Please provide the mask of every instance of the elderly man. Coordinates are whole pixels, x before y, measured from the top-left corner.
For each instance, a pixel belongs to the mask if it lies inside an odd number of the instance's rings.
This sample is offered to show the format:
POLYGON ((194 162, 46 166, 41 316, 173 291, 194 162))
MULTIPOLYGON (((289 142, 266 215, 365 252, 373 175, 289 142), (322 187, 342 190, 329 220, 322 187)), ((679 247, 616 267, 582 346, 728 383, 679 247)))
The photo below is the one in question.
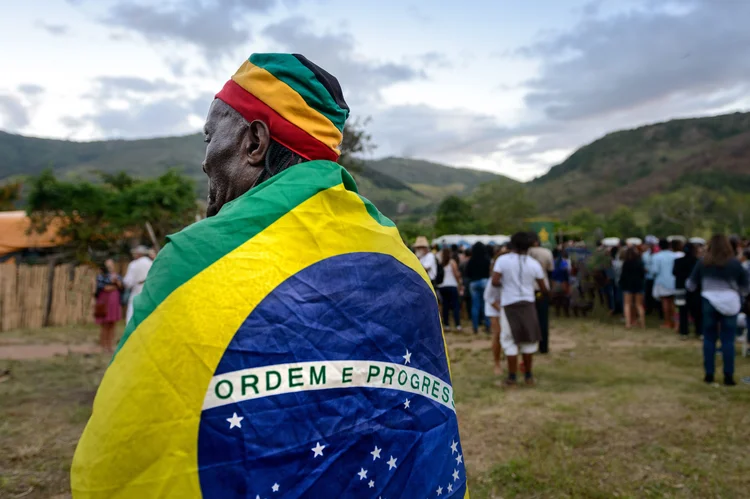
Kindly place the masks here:
POLYGON ((171 237, 154 264, 121 343, 99 389, 90 420, 78 446, 72 468, 73 497, 154 497, 205 498, 466 496, 466 483, 449 371, 435 295, 419 260, 405 247, 394 224, 358 193, 352 177, 336 163, 348 109, 336 79, 300 54, 255 54, 246 61, 213 100, 205 127, 206 155, 203 168, 209 179, 208 218, 171 237))
POLYGON ((126 315, 126 323, 129 322, 133 314, 133 299, 141 293, 149 271, 153 262, 150 256, 150 250, 142 245, 140 245, 131 250, 131 254, 134 260, 129 263, 123 282, 124 286, 129 292, 126 315))

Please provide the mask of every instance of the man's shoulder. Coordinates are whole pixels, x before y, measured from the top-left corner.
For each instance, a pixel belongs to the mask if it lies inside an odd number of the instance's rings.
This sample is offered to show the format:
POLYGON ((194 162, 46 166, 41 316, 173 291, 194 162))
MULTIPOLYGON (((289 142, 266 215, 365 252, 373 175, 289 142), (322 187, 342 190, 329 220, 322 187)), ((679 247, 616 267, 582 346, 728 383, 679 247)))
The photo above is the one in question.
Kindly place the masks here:
POLYGON ((529 264, 535 269, 539 269, 537 270, 542 271, 544 270, 541 263, 534 258, 532 258, 529 262, 529 264))
POLYGON ((494 268, 497 269, 502 267, 508 263, 511 259, 513 259, 514 254, 512 253, 508 253, 500 256, 496 259, 495 263, 494 268))
POLYGON ((553 260, 553 255, 552 251, 546 248, 540 246, 536 247, 530 248, 529 253, 532 256, 536 259, 553 260))

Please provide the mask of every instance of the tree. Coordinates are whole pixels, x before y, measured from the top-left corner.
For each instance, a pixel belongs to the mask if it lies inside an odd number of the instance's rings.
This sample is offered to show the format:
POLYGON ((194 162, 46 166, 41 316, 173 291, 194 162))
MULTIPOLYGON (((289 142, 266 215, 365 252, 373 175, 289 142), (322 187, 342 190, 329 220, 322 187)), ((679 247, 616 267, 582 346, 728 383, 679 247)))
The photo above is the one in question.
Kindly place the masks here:
POLYGON ((342 144, 340 148, 341 152, 338 162, 350 171, 360 171, 362 167, 362 162, 357 156, 374 150, 376 146, 373 144, 371 135, 367 133, 365 128, 370 123, 370 117, 363 120, 355 119, 347 122, 344 127, 342 144))
POLYGON ((495 234, 510 234, 527 229, 526 219, 534 217, 537 213, 537 206, 528 193, 528 189, 523 185, 503 179, 499 179, 494 181, 482 184, 478 187, 476 193, 469 199, 472 206, 473 218, 477 232, 485 232, 495 234))
POLYGON ((620 206, 611 214, 606 217, 605 222, 605 231, 608 236, 616 236, 622 238, 637 236, 641 233, 641 228, 637 223, 633 211, 629 208, 625 206, 620 206))
POLYGON ((597 229, 603 227, 603 220, 601 216, 596 214, 589 208, 584 208, 576 211, 571 214, 567 221, 568 225, 578 228, 587 233, 592 233, 597 229))
POLYGON ((93 252, 113 252, 131 238, 142 238, 145 222, 151 222, 158 241, 163 241, 167 234, 179 230, 194 220, 196 210, 196 197, 193 181, 172 171, 154 179, 142 180, 135 179, 124 173, 113 175, 103 175, 104 183, 96 184, 86 181, 70 182, 58 180, 51 170, 45 170, 42 174, 30 180, 30 190, 27 202, 27 209, 34 228, 42 232, 53 219, 60 222, 60 235, 66 239, 80 261, 90 260, 93 252))
POLYGON ((463 234, 472 233, 477 230, 477 223, 474 218, 471 204, 467 201, 457 196, 449 196, 440 203, 436 215, 435 232, 440 235, 453 234, 463 234))
POLYGON ((710 229, 716 222, 716 215, 726 211, 726 199, 717 193, 703 188, 691 186, 665 194, 651 196, 645 204, 650 214, 649 232, 662 235, 675 234, 682 234, 688 236, 710 229))
POLYGON ((13 210, 20 197, 22 185, 21 182, 11 182, 4 185, 0 186, 0 211, 4 211, 13 210))

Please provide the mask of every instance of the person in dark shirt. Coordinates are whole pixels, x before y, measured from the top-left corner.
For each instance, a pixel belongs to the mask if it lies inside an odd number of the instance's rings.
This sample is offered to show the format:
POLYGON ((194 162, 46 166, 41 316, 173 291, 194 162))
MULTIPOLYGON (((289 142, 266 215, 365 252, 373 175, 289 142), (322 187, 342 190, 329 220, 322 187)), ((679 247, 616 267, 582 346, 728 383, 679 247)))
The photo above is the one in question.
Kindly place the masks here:
POLYGON ((466 276, 469 282, 469 290, 471 295, 472 305, 472 322, 474 334, 477 334, 480 322, 484 323, 489 332, 489 321, 484 315, 484 301, 483 296, 486 285, 490 275, 490 268, 491 262, 485 245, 480 242, 476 242, 472 248, 471 256, 466 267, 466 276))
POLYGON ((679 331, 681 339, 687 339, 689 334, 689 316, 692 317, 695 329, 696 336, 702 335, 702 311, 701 294, 700 285, 695 291, 686 291, 686 282, 698 261, 697 254, 697 247, 688 242, 683 249, 685 256, 677 259, 674 264, 673 274, 675 277, 677 293, 676 302, 679 308, 679 331))
POLYGON ((558 249, 553 250, 554 266, 553 270, 549 276, 550 284, 551 302, 555 309, 556 317, 561 317, 561 308, 567 318, 570 316, 570 268, 566 253, 558 249))
POLYGON ((702 261, 697 262, 685 285, 688 291, 700 290, 703 305, 702 322, 704 341, 703 347, 705 375, 704 382, 714 383, 716 342, 720 339, 723 359, 724 385, 735 386, 734 375, 735 340, 737 327, 737 318, 742 306, 742 296, 748 292, 749 279, 747 273, 735 256, 735 252, 726 236, 718 234, 713 236, 709 242, 706 254, 702 261))
POLYGON ((618 285, 622 291, 623 295, 624 309, 624 314, 626 322, 626 328, 632 327, 635 311, 637 311, 638 323, 641 328, 645 328, 644 288, 645 288, 646 272, 645 266, 638 251, 635 247, 629 247, 625 253, 625 258, 623 263, 618 285))

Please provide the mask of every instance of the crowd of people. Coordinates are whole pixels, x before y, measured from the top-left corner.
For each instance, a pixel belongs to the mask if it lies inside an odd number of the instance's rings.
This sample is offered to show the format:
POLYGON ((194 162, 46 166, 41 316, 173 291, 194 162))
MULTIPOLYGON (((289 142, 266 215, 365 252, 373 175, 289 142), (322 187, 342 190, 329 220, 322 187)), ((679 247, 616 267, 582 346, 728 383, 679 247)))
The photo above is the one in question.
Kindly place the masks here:
POLYGON ((470 248, 450 247, 431 247, 426 237, 419 237, 413 247, 437 292, 441 302, 444 329, 451 330, 451 316, 456 330, 461 331, 461 311, 464 306, 474 334, 483 330, 492 335, 496 374, 502 374, 501 352, 505 353, 508 364, 507 386, 517 384, 518 354, 523 358, 521 365, 527 384, 533 384, 532 354, 549 352, 549 309, 553 308, 557 316, 587 316, 597 301, 612 316, 620 316, 626 328, 646 328, 646 316, 658 315, 662 328, 676 332, 681 340, 688 340, 692 329, 696 338, 703 339, 705 382, 714 383, 716 346, 720 340, 725 385, 734 386, 735 339, 746 332, 750 268, 750 241, 718 234, 708 240, 678 236, 661 239, 654 236, 626 239, 608 238, 598 243, 593 250, 581 242, 566 241, 551 250, 541 246, 537 234, 520 232, 514 235, 507 245, 493 246, 478 242, 470 248))

